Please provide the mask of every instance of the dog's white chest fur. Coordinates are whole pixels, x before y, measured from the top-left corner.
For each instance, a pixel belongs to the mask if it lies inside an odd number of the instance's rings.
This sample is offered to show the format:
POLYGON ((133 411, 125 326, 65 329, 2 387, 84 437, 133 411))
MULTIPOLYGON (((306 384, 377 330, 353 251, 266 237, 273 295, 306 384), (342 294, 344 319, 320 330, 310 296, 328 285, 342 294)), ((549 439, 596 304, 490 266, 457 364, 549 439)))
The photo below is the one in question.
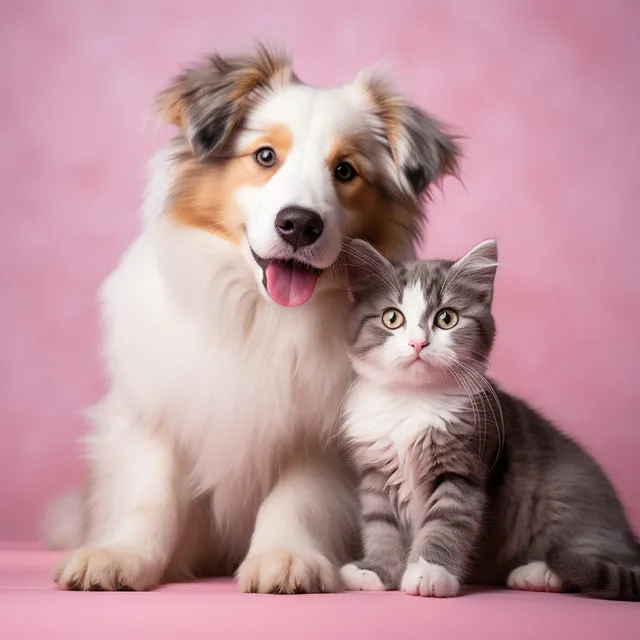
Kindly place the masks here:
POLYGON ((344 349, 344 322, 347 305, 345 293, 321 291, 305 306, 294 309, 282 308, 262 298, 252 276, 236 253, 196 232, 182 231, 190 250, 175 245, 176 230, 172 230, 171 246, 164 247, 162 238, 142 235, 103 288, 107 339, 106 348, 115 390, 121 390, 138 413, 151 424, 160 426, 185 452, 194 490, 213 490, 214 510, 220 520, 231 516, 239 500, 257 506, 268 490, 280 462, 281 453, 317 444, 330 438, 350 372, 344 349), (211 252, 218 252, 216 261, 211 260, 211 252), (159 261, 157 251, 165 252, 159 261))

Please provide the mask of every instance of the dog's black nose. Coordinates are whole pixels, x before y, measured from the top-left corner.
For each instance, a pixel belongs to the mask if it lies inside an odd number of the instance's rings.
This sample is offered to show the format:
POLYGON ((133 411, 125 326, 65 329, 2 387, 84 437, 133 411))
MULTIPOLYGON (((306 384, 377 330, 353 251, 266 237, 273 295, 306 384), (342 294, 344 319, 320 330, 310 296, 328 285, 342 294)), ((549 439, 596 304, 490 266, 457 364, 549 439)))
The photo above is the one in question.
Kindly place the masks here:
POLYGON ((319 238, 322 233, 324 225, 320 216, 316 213, 306 208, 291 206, 283 209, 276 215, 275 226, 277 231, 281 238, 293 247, 294 251, 299 248, 313 244, 319 238))

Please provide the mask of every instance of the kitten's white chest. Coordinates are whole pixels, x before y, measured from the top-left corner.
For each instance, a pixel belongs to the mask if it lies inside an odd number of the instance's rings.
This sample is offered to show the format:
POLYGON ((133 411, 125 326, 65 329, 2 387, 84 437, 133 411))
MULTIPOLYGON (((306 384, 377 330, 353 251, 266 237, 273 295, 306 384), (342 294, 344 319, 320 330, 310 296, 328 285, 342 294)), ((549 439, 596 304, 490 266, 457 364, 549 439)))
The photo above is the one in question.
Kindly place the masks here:
POLYGON ((437 392, 413 389, 405 391, 376 386, 362 379, 355 384, 346 400, 344 430, 349 441, 355 444, 359 463, 377 468, 387 476, 387 486, 397 492, 397 499, 400 504, 407 503, 418 487, 420 475, 428 450, 425 445, 425 437, 431 428, 447 432, 447 425, 454 421, 456 412, 462 407, 462 398, 437 392))
POLYGON ((349 439, 358 443, 374 446, 392 446, 401 457, 430 429, 445 431, 462 406, 462 398, 435 391, 420 389, 410 389, 406 391, 378 386, 361 379, 354 384, 345 403, 345 423, 344 428, 349 439))

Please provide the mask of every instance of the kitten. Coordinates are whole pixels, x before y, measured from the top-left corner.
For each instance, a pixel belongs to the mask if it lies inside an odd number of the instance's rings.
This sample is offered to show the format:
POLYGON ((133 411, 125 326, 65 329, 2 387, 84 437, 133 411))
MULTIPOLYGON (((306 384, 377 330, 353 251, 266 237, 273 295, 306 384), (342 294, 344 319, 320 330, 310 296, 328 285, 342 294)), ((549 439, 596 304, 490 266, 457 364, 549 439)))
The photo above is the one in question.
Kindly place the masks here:
POLYGON ((580 591, 603 599, 640 600, 640 546, 633 535, 615 491, 598 464, 575 443, 524 402, 505 393, 484 376, 495 333, 491 307, 497 260, 497 244, 491 240, 481 243, 456 262, 435 260, 393 265, 363 241, 352 241, 345 253, 354 307, 351 320, 350 354, 357 377, 345 401, 344 435, 351 444, 361 476, 360 495, 365 558, 341 569, 346 588, 354 590, 399 589, 416 596, 457 596, 462 584, 506 584, 512 588, 539 591, 580 591))

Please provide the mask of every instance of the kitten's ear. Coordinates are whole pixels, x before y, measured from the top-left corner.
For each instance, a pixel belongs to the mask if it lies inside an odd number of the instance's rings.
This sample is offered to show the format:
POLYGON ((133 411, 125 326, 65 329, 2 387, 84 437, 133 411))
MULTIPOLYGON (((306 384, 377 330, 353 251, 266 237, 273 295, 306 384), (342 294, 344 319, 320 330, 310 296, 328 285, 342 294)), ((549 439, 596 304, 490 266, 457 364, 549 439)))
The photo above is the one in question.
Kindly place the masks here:
POLYGON ((392 264, 385 258, 370 244, 364 240, 356 239, 350 241, 344 248, 344 263, 347 272, 351 294, 356 300, 369 290, 391 285, 392 280, 390 275, 393 270, 392 264))
POLYGON ((459 277, 464 278, 465 282, 470 283, 479 293, 488 297, 490 302, 493 295, 494 282, 498 264, 498 254, 497 243, 495 239, 490 239, 482 242, 477 245, 461 258, 454 263, 451 268, 450 276, 459 277))

